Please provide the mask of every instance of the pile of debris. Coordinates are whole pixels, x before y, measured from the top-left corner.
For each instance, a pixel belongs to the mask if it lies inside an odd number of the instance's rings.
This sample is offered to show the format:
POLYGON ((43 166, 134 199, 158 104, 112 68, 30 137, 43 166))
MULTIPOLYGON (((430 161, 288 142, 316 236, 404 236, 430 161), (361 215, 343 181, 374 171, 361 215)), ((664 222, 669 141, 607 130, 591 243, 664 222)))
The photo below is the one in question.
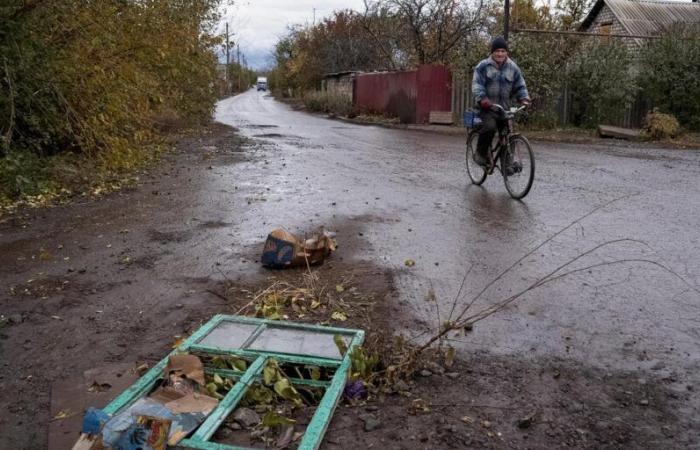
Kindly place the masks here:
POLYGON ((84 417, 81 437, 72 450, 98 450, 103 449, 126 450, 163 450, 169 446, 174 446, 199 426, 216 407, 220 401, 211 396, 206 386, 203 363, 198 356, 187 354, 171 355, 161 380, 150 394, 137 400, 119 413, 111 417, 100 409, 89 408, 84 417))

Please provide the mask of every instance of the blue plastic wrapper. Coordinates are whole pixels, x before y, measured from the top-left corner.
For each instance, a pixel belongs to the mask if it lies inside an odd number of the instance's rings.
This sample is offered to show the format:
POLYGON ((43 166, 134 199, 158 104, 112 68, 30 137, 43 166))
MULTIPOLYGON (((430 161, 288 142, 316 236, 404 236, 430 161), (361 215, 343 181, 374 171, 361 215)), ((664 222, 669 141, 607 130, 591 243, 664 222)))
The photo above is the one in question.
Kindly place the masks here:
POLYGON ((117 441, 113 446, 113 450, 153 450, 151 446, 147 444, 150 432, 141 425, 132 424, 122 433, 117 441))
POLYGON ((367 397, 367 391, 365 386, 363 382, 359 380, 349 383, 345 386, 344 393, 345 397, 352 400, 363 399, 367 397))
POLYGON ((110 418, 110 416, 101 410, 93 407, 89 407, 86 412, 83 419, 82 429, 82 433, 91 434, 98 434, 102 429, 104 425, 110 418))

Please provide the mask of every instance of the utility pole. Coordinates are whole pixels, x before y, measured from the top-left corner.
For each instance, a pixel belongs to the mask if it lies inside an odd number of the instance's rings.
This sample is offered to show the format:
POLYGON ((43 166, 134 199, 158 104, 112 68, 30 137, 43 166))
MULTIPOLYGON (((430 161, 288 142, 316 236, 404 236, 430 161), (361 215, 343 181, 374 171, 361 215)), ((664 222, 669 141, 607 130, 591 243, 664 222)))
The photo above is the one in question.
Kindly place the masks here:
POLYGON ((229 25, 230 24, 226 23, 226 34, 225 39, 226 39, 225 43, 226 55, 225 78, 225 88, 226 94, 229 94, 229 61, 230 63, 229 54, 229 25))
POLYGON ((510 9, 510 0, 505 0, 504 15, 504 39, 508 42, 509 32, 510 9))
POLYGON ((240 45, 238 42, 237 47, 237 54, 238 74, 238 92, 242 91, 241 90, 241 71, 242 73, 241 66, 240 49, 240 45))

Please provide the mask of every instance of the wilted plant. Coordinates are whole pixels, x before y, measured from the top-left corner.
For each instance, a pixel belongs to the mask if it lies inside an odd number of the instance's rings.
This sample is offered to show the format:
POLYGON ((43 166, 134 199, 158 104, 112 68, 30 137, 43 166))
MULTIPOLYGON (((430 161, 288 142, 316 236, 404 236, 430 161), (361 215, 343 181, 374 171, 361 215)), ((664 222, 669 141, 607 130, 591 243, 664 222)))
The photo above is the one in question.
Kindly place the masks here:
POLYGON ((658 109, 655 109, 646 115, 643 128, 643 135, 648 139, 656 140, 660 139, 671 138, 678 136, 680 132, 680 125, 677 119, 672 115, 659 112, 658 109))

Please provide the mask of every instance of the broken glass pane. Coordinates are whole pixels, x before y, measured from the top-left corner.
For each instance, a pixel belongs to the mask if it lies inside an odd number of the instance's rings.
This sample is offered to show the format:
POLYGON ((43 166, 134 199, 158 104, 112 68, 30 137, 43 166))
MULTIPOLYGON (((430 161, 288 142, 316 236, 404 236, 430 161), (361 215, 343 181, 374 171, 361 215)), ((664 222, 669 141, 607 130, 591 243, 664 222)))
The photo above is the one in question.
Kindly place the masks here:
POLYGON ((240 349, 253 332, 260 326, 256 324, 243 323, 230 321, 223 321, 196 344, 226 350, 231 350, 240 349))
MULTIPOLYGON (((281 328, 269 326, 248 346, 248 349, 276 353, 281 353, 313 356, 334 359, 342 359, 343 355, 341 355, 334 341, 334 334, 317 332, 293 328, 281 328)), ((346 335, 342 335, 344 341, 348 346, 351 340, 351 336, 346 335)))

